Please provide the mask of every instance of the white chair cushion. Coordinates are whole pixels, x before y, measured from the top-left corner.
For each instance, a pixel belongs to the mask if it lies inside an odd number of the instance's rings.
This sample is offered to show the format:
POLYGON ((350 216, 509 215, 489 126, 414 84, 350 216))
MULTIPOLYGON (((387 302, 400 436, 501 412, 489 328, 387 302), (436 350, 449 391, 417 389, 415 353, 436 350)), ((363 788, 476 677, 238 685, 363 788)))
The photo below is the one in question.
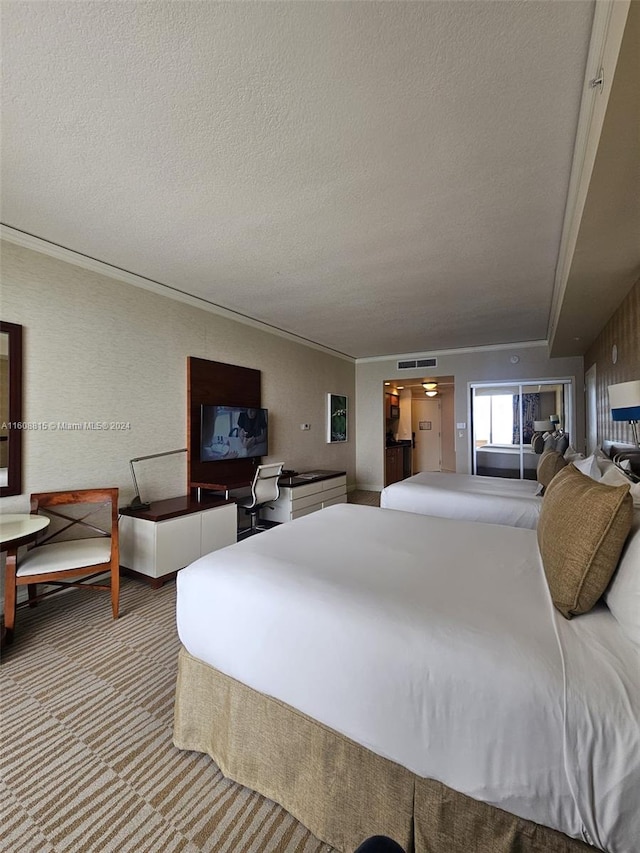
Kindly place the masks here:
POLYGON ((28 575, 45 574, 51 572, 68 570, 101 564, 109 562, 111 557, 111 538, 88 538, 79 540, 73 540, 36 547, 30 550, 20 563, 16 573, 17 577, 28 575))

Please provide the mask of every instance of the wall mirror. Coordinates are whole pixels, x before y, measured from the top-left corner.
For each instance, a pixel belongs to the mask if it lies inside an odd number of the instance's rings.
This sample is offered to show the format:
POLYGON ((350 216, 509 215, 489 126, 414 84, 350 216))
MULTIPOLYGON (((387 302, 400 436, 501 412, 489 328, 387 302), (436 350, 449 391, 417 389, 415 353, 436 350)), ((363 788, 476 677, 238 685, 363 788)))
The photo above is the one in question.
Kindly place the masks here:
POLYGON ((575 439, 572 434, 571 395, 571 380, 543 380, 526 383, 472 383, 472 406, 473 442, 472 446, 474 473, 488 476, 536 480, 537 466, 543 445, 537 450, 530 444, 537 431, 559 440, 563 434, 566 444, 575 439))
POLYGON ((22 482, 22 397, 22 325, 0 321, 0 497, 20 494, 22 482))

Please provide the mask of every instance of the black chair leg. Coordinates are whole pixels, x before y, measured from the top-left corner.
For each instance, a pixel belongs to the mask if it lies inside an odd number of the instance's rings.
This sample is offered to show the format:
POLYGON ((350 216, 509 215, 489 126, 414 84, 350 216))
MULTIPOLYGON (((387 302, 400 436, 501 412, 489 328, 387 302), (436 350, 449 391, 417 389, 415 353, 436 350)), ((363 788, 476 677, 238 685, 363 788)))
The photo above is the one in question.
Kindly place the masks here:
POLYGON ((245 510, 246 514, 249 515, 250 521, 250 525, 246 528, 238 529, 238 538, 249 536, 254 534, 258 531, 257 524, 257 513, 250 510, 245 510))

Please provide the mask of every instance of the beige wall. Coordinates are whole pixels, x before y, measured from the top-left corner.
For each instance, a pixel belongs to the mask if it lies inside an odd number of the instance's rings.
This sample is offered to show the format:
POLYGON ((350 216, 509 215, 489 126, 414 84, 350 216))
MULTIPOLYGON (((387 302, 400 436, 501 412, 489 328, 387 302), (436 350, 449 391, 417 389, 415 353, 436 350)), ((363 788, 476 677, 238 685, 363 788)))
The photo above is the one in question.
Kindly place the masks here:
MULTIPOLYGON (((189 355, 256 368, 262 371, 262 400, 270 415, 270 461, 283 461, 286 467, 302 469, 320 468, 347 470, 349 484, 355 483, 355 446, 354 433, 355 371, 353 363, 267 332, 118 281, 13 244, 2 243, 2 318, 24 326, 24 421, 33 422, 117 421, 131 424, 129 429, 117 431, 28 430, 24 435, 23 496, 0 501, 2 511, 25 510, 30 492, 107 485, 120 487, 123 504, 133 496, 128 462, 129 458, 186 447, 186 360, 189 355), (350 441, 342 445, 326 444, 326 392, 346 394, 351 401, 350 441), (311 423, 310 431, 300 431, 300 423, 311 423)), ((186 454, 139 464, 137 470, 144 497, 152 500, 186 493, 186 454)))
POLYGON ((610 319, 585 355, 585 371, 596 365, 597 425, 597 433, 598 445, 607 440, 625 443, 632 442, 631 430, 628 424, 623 422, 612 422, 608 398, 608 385, 640 379, 640 279, 610 319), (612 355, 614 344, 617 349, 617 362, 613 364, 612 355))
MULTIPOLYGON (((497 349, 480 349, 469 352, 452 351, 447 354, 437 353, 438 364, 436 369, 427 371, 429 376, 455 376, 454 424, 465 423, 467 429, 455 432, 456 471, 470 472, 469 383, 480 381, 526 381, 536 379, 572 379, 574 396, 572 403, 575 425, 568 425, 572 434, 572 441, 578 448, 584 445, 584 396, 582 391, 584 382, 583 359, 579 357, 549 359, 546 344, 497 349), (519 361, 514 365, 510 359, 518 355, 519 361)), ((356 466, 358 488, 381 489, 383 482, 384 446, 384 424, 382 407, 380 403, 384 380, 399 376, 396 357, 388 359, 361 360, 356 363, 356 466)), ((403 379, 420 378, 425 371, 410 370, 401 373, 403 379)))

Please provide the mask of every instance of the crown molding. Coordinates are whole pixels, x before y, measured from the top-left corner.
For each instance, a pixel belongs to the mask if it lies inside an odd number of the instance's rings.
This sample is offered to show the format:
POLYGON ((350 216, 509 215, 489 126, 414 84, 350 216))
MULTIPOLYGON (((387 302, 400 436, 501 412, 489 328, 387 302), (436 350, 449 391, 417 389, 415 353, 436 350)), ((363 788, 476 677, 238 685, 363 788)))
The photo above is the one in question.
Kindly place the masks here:
POLYGON ((0 238, 8 242, 49 256, 56 259, 183 303, 254 328, 351 363, 356 362, 352 356, 332 349, 271 325, 225 308, 200 297, 193 296, 174 287, 120 268, 4 224, 0 223, 0 238))
POLYGON ((614 76, 631 0, 596 0, 591 36, 587 60, 567 198, 554 284, 547 336, 551 349, 554 342, 583 214, 614 76), (601 86, 593 85, 602 75, 603 79, 601 86))

